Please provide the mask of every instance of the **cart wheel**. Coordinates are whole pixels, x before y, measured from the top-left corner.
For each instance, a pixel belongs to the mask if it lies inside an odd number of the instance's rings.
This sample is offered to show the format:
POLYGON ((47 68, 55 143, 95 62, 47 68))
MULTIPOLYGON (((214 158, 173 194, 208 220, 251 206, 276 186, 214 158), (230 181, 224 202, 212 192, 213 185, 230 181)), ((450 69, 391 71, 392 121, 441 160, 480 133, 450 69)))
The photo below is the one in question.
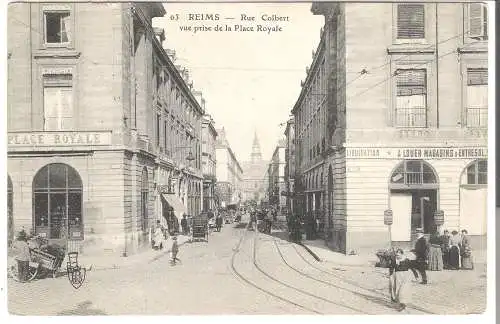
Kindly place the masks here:
POLYGON ((29 272, 27 273, 29 273, 27 281, 31 281, 32 280, 37 276, 38 272, 38 267, 34 268, 36 267, 29 267, 29 272))
MULTIPOLYGON (((21 281, 19 277, 17 261, 16 260, 12 260, 9 265, 8 268, 9 273, 14 280, 20 282, 22 282, 21 281)), ((37 276, 38 272, 38 268, 34 267, 29 267, 27 281, 31 281, 32 280, 37 276)))
POLYGON ((16 260, 11 260, 8 265, 8 272, 11 277, 16 281, 20 281, 19 278, 19 276, 17 262, 16 260))

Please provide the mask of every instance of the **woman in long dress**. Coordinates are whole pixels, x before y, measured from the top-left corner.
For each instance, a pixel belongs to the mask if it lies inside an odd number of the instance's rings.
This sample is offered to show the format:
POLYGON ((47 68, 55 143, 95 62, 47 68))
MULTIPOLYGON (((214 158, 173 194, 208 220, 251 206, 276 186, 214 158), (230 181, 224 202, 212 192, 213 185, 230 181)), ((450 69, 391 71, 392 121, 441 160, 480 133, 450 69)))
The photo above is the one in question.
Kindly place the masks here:
POLYGON ((471 270, 474 268, 472 259, 471 250, 470 240, 467 234, 468 234, 467 230, 463 229, 465 230, 462 230, 461 253, 461 259, 462 269, 467 270, 471 270))
POLYGON ((441 239, 437 232, 430 237, 429 244, 429 262, 428 269, 431 271, 442 271, 443 269, 443 258, 441 248, 441 239))
POLYGON ((458 270, 460 267, 460 249, 461 241, 462 241, 460 236, 456 230, 452 230, 452 235, 450 239, 449 263, 449 269, 454 270, 458 270))
POLYGON ((153 243, 154 241, 153 248, 156 249, 162 249, 163 247, 164 236, 163 229, 159 220, 157 220, 157 223, 154 229, 153 236, 153 243))
POLYGON ((410 264, 408 257, 404 255, 403 250, 397 249, 395 253, 395 257, 391 261, 389 269, 389 288, 392 302, 395 303, 398 311, 403 311, 406 307, 406 305, 410 302, 411 296, 411 292, 407 286, 407 282, 411 280, 411 274, 409 270, 410 264))

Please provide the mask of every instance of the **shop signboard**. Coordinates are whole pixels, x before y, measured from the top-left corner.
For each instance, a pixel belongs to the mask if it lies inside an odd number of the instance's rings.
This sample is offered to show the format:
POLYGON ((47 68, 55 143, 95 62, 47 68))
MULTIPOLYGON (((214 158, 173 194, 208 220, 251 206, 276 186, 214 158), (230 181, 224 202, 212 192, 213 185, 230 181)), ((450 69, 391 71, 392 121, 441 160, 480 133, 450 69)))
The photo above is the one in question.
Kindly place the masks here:
POLYGON ((8 148, 27 147, 45 147, 43 148, 51 147, 58 148, 72 146, 95 146, 110 145, 112 144, 111 137, 111 132, 58 132, 8 132, 7 139, 8 148))
POLYGON ((487 147, 483 146, 472 147, 350 147, 346 148, 346 157, 350 159, 358 158, 359 159, 467 159, 488 158, 488 152, 487 147))

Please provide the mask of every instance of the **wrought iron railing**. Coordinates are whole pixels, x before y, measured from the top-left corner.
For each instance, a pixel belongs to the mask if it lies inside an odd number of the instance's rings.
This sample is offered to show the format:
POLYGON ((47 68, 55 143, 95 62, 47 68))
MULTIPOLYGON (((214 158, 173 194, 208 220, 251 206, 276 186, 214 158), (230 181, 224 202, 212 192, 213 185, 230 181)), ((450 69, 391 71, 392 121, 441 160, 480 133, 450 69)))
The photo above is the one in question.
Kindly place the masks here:
POLYGON ((467 108, 467 127, 473 127, 477 128, 482 127, 487 127, 488 123, 488 111, 487 107, 483 107, 479 108, 467 108))
POLYGON ((426 107, 414 107, 410 108, 397 108, 396 110, 395 123, 397 127, 427 127, 427 116, 426 107))

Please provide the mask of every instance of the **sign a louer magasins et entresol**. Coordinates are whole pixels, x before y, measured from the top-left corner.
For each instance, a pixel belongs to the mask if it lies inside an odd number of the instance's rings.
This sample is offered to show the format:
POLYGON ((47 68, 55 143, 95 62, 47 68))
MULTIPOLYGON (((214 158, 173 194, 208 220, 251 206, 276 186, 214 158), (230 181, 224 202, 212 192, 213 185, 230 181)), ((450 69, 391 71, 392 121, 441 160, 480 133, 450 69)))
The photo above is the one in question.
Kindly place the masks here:
POLYGON ((447 147, 424 147, 420 148, 416 147, 400 148, 353 148, 346 148, 346 156, 349 158, 374 159, 449 159, 472 158, 488 158, 487 147, 455 147, 451 148, 447 147))
POLYGON ((14 147, 23 146, 84 146, 107 145, 111 144, 111 132, 33 132, 31 133, 8 133, 8 146, 14 147))

